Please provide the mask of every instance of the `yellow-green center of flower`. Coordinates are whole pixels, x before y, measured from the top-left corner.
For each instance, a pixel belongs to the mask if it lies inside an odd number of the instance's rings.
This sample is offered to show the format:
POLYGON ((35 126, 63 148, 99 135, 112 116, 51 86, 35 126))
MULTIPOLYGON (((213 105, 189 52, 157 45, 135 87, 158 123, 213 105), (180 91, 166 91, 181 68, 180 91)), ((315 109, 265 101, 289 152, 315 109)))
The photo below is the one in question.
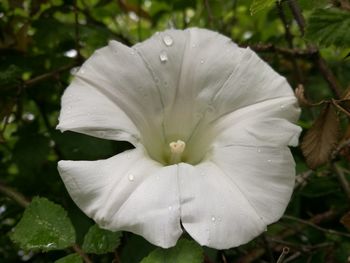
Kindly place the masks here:
POLYGON ((185 142, 181 140, 177 140, 176 142, 171 142, 169 145, 170 149, 170 153, 171 153, 169 162, 170 164, 174 164, 178 163, 182 161, 182 155, 185 149, 186 145, 186 143, 185 142))

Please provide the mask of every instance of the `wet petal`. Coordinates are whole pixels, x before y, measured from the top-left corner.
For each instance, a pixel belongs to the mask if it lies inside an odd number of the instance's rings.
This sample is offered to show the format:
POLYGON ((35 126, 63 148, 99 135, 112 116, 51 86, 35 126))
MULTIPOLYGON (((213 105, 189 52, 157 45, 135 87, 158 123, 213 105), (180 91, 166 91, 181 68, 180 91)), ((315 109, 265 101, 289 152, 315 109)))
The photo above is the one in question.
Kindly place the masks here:
POLYGON ((215 128, 217 135, 213 144, 215 146, 224 146, 233 145, 283 147, 289 145, 296 146, 298 143, 298 138, 302 129, 294 124, 298 118, 300 113, 295 97, 281 97, 279 98, 266 100, 237 110, 221 117, 211 123, 215 128))
POLYGON ((235 146, 227 146, 214 149, 212 157, 210 160, 214 163, 239 187, 240 191, 263 220, 267 224, 275 222, 283 215, 291 196, 293 190, 295 178, 295 163, 288 147, 257 147, 235 146))
POLYGON ((222 168, 211 162, 205 162, 195 166, 184 164, 179 165, 180 194, 181 198, 181 217, 182 223, 187 232, 200 244, 218 249, 224 249, 245 244, 265 230, 266 225, 250 202, 241 191, 241 186, 233 180, 229 171, 222 170, 222 168))
POLYGON ((76 74, 75 78, 71 84, 67 89, 62 99, 62 110, 59 123, 58 128, 62 130, 72 130, 100 137, 99 131, 103 128, 105 129, 105 135, 107 138, 124 139, 125 136, 112 136, 121 131, 127 134, 132 134, 129 137, 133 144, 132 138, 137 137, 146 146, 152 145, 152 147, 147 147, 148 150, 153 149, 155 151, 160 147, 164 140, 162 125, 163 116, 162 105, 156 83, 157 81, 148 69, 143 60, 135 50, 115 41, 111 41, 108 46, 98 50, 87 60, 76 74), (92 114, 92 117, 85 117, 88 112, 92 114), (98 118, 103 119, 99 122, 95 122, 98 118), (158 139, 151 141, 153 138, 158 139))
POLYGON ((62 106, 60 114, 59 122, 57 129, 64 131, 69 130, 107 139, 128 141, 136 146, 136 145, 140 138, 139 132, 132 121, 129 118, 121 109, 106 96, 100 92, 92 85, 78 78, 79 79, 74 80, 62 97, 62 106))
POLYGON ((239 65, 244 50, 239 48, 228 38, 215 32, 203 29, 192 28, 187 30, 169 30, 156 34, 151 38, 135 46, 138 51, 152 72, 156 75, 159 80, 159 88, 164 107, 165 118, 164 119, 164 125, 167 136, 171 137, 175 135, 183 139, 189 138, 194 128, 211 106, 210 105, 211 101, 218 89, 223 86, 233 70, 239 65), (171 39, 171 45, 166 43, 171 39))
POLYGON ((182 232, 180 226, 180 213, 176 171, 176 166, 163 167, 151 160, 139 148, 119 154, 106 160, 92 161, 60 161, 58 166, 60 174, 72 198, 82 211, 97 222, 102 227, 111 230, 126 230, 141 235, 152 243, 165 248, 175 245, 182 232))

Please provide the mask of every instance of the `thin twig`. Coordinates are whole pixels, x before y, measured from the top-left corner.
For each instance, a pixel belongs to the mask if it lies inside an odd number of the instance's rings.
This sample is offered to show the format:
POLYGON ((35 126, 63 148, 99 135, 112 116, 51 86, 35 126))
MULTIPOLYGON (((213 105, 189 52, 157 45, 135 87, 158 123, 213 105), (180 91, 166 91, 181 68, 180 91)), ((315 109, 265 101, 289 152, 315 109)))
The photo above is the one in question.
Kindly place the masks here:
POLYGON ((288 0, 287 2, 297 23, 302 36, 304 35, 305 31, 305 20, 302 14, 302 12, 298 4, 297 0, 288 0))
MULTIPOLYGON (((249 263, 253 262, 265 254, 265 249, 261 247, 256 248, 250 251, 245 255, 239 258, 236 262, 239 263, 249 263)), ((337 216, 338 216, 339 212, 336 212, 332 209, 320 214, 315 215, 315 216, 308 221, 314 224, 319 224, 326 221, 330 220, 337 216)), ((292 236, 297 233, 303 230, 306 226, 305 224, 301 224, 296 227, 297 228, 284 230, 282 232, 278 234, 277 238, 282 239, 292 236)))
MULTIPOLYGON (((315 56, 312 56, 314 62, 323 77, 326 81, 336 97, 336 98, 340 98, 342 93, 341 90, 342 90, 337 79, 324 60, 318 50, 318 48, 313 45, 309 45, 308 47, 311 52, 315 53, 315 56)), ((298 4, 296 0, 290 0, 286 2, 288 2, 291 9, 293 15, 296 21, 302 34, 304 33, 305 21, 304 17, 298 4)))
POLYGON ((74 10, 75 28, 75 48, 77 52, 77 60, 79 63, 82 59, 81 53, 80 50, 80 35, 79 22, 78 11, 77 4, 77 0, 74 0, 74 7, 73 5, 74 10))
POLYGON ((213 17, 209 1, 208 0, 204 0, 204 4, 207 12, 208 18, 208 22, 209 28, 212 28, 213 24, 213 17))
MULTIPOLYGON (((290 49, 292 49, 294 48, 293 41, 293 36, 290 30, 290 25, 285 14, 283 7, 281 2, 277 1, 276 0, 276 4, 279 16, 283 24, 285 31, 285 38, 290 49)), ((295 57, 291 57, 291 61, 293 65, 294 72, 295 72, 298 83, 303 83, 303 77, 297 61, 295 57)))
POLYGON ((26 81, 24 81, 23 86, 26 88, 33 86, 41 82, 57 76, 61 73, 70 69, 76 66, 78 64, 76 63, 73 63, 66 65, 59 68, 50 72, 43 74, 33 78, 26 81))
POLYGON ((340 167, 335 164, 331 166, 333 167, 339 182, 341 186, 349 201, 350 203, 350 186, 348 181, 345 176, 343 171, 340 167))
POLYGON ((93 262, 82 250, 79 245, 75 244, 72 247, 73 250, 78 254, 79 254, 84 261, 86 263, 93 263, 93 262))
POLYGON ((314 228, 318 230, 327 234, 329 234, 341 236, 345 237, 350 238, 350 234, 345 233, 330 229, 327 229, 319 226, 309 221, 301 219, 296 217, 285 215, 284 214, 283 219, 285 219, 292 220, 303 224, 314 228))
MULTIPOLYGON (((280 47, 276 47, 275 45, 271 44, 259 44, 257 45, 250 45, 249 47, 256 52, 274 52, 278 53, 287 57, 296 57, 309 60, 317 53, 317 50, 309 49, 288 48, 280 47)), ((240 46, 242 47, 246 47, 248 46, 242 45, 240 46)))
POLYGON ((316 56, 314 60, 318 69, 323 77, 329 85, 329 86, 338 100, 339 97, 340 99, 342 94, 341 88, 338 81, 333 73, 325 61, 322 57, 318 51, 316 56))
POLYGON ((265 250, 266 251, 267 251, 268 256, 271 263, 274 263, 275 261, 274 256, 273 258, 273 254, 269 241, 268 243, 268 239, 265 233, 264 232, 261 236, 262 239, 264 244, 265 250))
POLYGON ((288 247, 284 247, 281 254, 278 259, 277 262, 278 263, 282 263, 284 260, 285 256, 289 253, 290 249, 288 247))
POLYGON ((18 204, 24 208, 26 208, 30 203, 23 195, 14 189, 5 185, 6 184, 0 183, 0 193, 1 193, 10 198, 18 204))

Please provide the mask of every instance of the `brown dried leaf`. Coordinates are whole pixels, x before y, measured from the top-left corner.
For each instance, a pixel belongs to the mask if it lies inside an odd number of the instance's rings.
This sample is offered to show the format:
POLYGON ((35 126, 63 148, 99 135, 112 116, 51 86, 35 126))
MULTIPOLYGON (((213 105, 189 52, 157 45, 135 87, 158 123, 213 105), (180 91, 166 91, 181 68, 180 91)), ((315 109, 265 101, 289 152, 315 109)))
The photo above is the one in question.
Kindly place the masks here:
POLYGON ((301 149, 308 165, 310 168, 314 169, 321 165, 325 163, 329 160, 332 151, 338 143, 338 137, 340 128, 339 125, 339 120, 336 112, 334 108, 331 104, 327 104, 325 108, 308 131, 304 137, 301 145, 301 149))
POLYGON ((350 211, 348 212, 343 216, 342 217, 340 221, 350 232, 350 211))

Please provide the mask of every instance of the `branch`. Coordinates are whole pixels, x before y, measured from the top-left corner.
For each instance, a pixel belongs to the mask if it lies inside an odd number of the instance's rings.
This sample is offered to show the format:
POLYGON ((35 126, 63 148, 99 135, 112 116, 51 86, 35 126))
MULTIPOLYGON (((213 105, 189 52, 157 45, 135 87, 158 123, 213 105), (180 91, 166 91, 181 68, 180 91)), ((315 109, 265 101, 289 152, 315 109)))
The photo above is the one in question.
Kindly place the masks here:
POLYGON ((317 53, 314 60, 321 74, 326 81, 336 97, 337 98, 341 98, 342 93, 341 88, 335 76, 328 66, 325 61, 321 56, 319 52, 317 52, 317 53))
POLYGON ((84 261, 86 263, 93 263, 91 259, 83 252, 79 245, 75 244, 72 247, 72 248, 76 253, 80 255, 81 259, 82 257, 84 261))
MULTIPOLYGON (((256 52, 275 52, 288 57, 296 57, 306 59, 310 59, 317 54, 318 50, 308 49, 289 48, 277 47, 272 44, 260 44, 256 45, 250 45, 249 48, 250 48, 256 52)), ((243 47, 247 47, 249 46, 243 45, 240 46, 243 47)))
POLYGON ((305 20, 302 14, 302 12, 298 4, 297 0, 288 0, 287 2, 297 23, 302 36, 304 35, 305 31, 305 20))
POLYGON ((350 187, 349 183, 344 174, 344 172, 340 167, 335 164, 331 166, 335 169, 336 175, 341 186, 349 201, 350 203, 350 187))
POLYGON ((350 238, 350 234, 345 233, 330 229, 327 229, 319 226, 311 222, 306 220, 300 219, 296 217, 285 215, 284 214, 283 219, 285 219, 292 220, 303 224, 314 228, 318 230, 327 234, 336 235, 345 237, 350 238))
MULTIPOLYGON (((283 24, 285 31, 285 38, 289 47, 289 48, 293 49, 294 48, 293 41, 293 36, 290 30, 290 25, 287 20, 287 18, 283 9, 281 2, 277 1, 276 2, 278 13, 283 24)), ((302 73, 298 65, 296 58, 294 56, 292 57, 291 58, 291 62, 292 62, 295 74, 296 74, 297 80, 299 83, 303 83, 303 78, 302 73)))
POLYGON ((27 88, 32 86, 36 85, 36 84, 49 79, 57 77, 60 73, 70 69, 78 65, 77 64, 76 62, 61 67, 57 69, 52 71, 38 76, 23 82, 23 86, 27 88))
MULTIPOLYGON (((250 251, 245 255, 241 257, 237 260, 237 263, 249 263, 253 262, 257 259, 264 255, 266 252, 264 248, 260 247, 259 247, 250 251)), ((329 220, 335 217, 338 213, 337 214, 334 210, 330 210, 323 213, 319 214, 316 215, 307 221, 305 222, 309 222, 316 225, 329 220)), ((303 225, 298 225, 298 227, 291 229, 284 230, 284 231, 278 234, 276 238, 281 239, 283 239, 292 236, 297 233, 303 230, 306 226, 305 224, 301 224, 303 225)))
POLYGON ((26 208, 30 203, 23 195, 14 189, 5 185, 6 184, 0 183, 0 193, 8 197, 24 208, 26 208))

